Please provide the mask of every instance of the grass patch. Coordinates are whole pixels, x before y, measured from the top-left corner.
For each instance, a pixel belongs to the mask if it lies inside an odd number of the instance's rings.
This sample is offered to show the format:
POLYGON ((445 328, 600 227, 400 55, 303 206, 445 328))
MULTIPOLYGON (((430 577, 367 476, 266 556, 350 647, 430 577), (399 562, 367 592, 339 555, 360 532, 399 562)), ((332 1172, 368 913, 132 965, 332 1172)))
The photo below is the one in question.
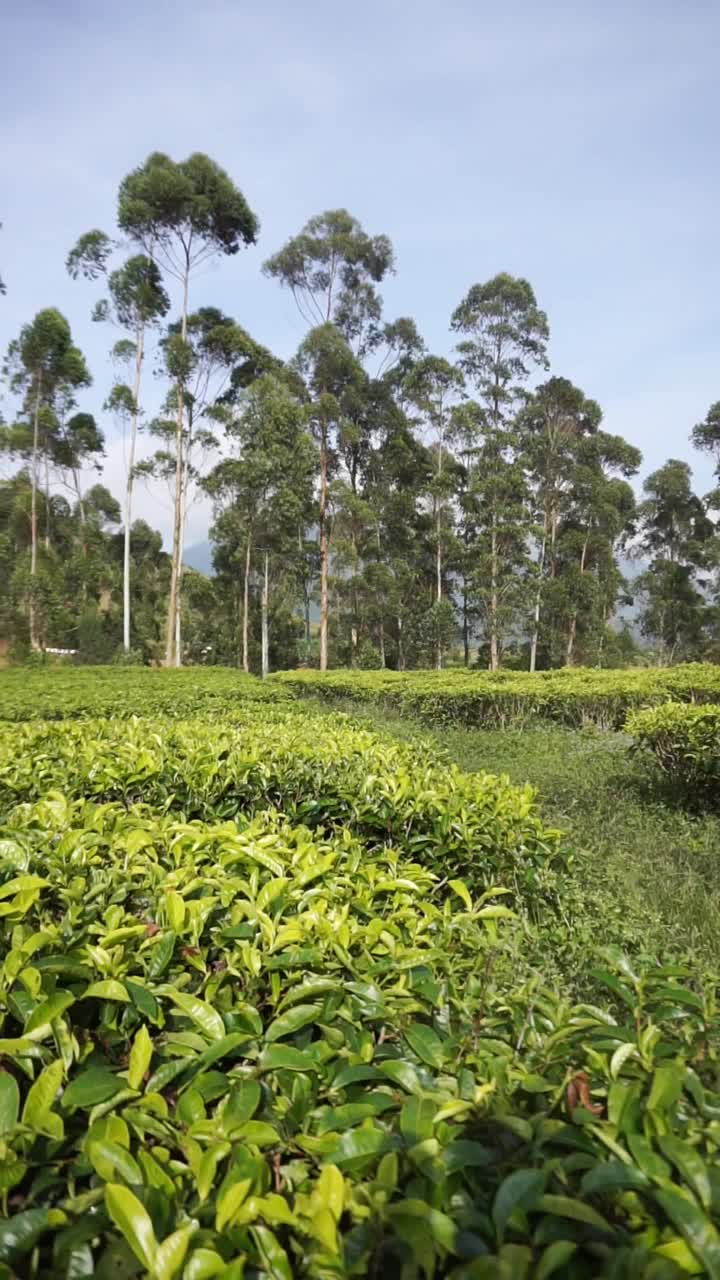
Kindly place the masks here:
POLYGON ((619 920, 628 933, 644 936, 648 951, 690 956, 701 965, 716 966, 720 961, 720 935, 716 926, 720 904, 720 816, 690 813, 674 802, 670 791, 655 779, 647 762, 629 755, 630 739, 622 733, 572 729, 548 725, 505 730, 429 729, 425 723, 364 711, 364 719, 403 740, 420 734, 444 749, 463 770, 506 773, 514 783, 530 782, 540 793, 540 811, 547 824, 562 828, 576 852, 574 874, 580 888, 597 897, 604 916, 597 921, 599 933, 619 920))

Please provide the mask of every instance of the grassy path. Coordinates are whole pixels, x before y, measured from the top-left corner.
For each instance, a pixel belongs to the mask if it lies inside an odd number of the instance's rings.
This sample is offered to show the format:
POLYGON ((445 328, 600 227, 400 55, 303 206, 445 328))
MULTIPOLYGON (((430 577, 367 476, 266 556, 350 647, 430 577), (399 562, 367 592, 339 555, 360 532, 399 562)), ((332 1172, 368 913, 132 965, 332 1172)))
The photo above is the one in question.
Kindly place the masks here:
POLYGON ((507 773, 517 784, 528 781, 539 790, 543 815, 552 825, 562 828, 576 852, 576 874, 600 905, 604 919, 596 921, 600 935, 605 924, 621 931, 624 920, 635 937, 640 930, 649 951, 691 955, 697 964, 720 964, 720 816, 687 813, 656 786, 642 762, 628 755, 628 740, 622 734, 572 730, 551 726, 486 731, 431 729, 417 722, 370 715, 374 728, 399 737, 428 736, 465 770, 507 773))

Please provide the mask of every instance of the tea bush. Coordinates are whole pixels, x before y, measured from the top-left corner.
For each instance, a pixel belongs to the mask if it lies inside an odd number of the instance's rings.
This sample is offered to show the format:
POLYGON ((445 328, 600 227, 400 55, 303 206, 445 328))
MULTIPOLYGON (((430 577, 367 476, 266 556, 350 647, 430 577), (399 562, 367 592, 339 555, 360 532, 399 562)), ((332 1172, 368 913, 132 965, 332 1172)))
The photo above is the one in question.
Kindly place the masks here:
POLYGON ((445 875, 466 874, 474 887, 487 887, 499 878, 523 892, 529 905, 535 903, 552 882, 551 867, 561 855, 558 832, 545 829, 538 816, 533 788, 512 786, 507 779, 489 774, 465 774, 420 743, 398 744, 352 725, 346 716, 314 716, 298 708, 263 707, 262 720, 252 706, 237 713, 233 726, 210 726, 204 722, 110 721, 0 727, 0 810, 58 789, 71 798, 86 796, 101 802, 146 803, 155 809, 205 821, 230 818, 270 806, 279 807, 289 820, 328 832, 339 826, 353 830, 369 848, 389 845, 445 875))
POLYGON ((668 780, 685 794, 696 799, 706 800, 720 807, 720 707, 702 707, 670 703, 662 707, 633 714, 628 719, 627 730, 635 739, 638 747, 650 756, 668 780))
POLYGON ((431 872, 388 849, 369 853, 348 830, 322 840, 271 811, 244 821, 209 823, 52 793, 10 811, 0 832, 0 904, 4 936, 0 1094, 1 1191, 0 1258, 8 1275, 200 1277, 377 1275, 487 1277, 720 1275, 720 1181, 715 1158, 720 1137, 720 1097, 714 1092, 718 1047, 715 996, 680 974, 659 970, 643 977, 618 955, 599 976, 609 988, 611 1007, 571 1006, 536 980, 512 987, 494 977, 507 914, 499 891, 473 899, 462 882, 443 887, 431 872))
POLYGON ((208 716, 226 716, 247 703, 287 701, 290 695, 281 688, 229 668, 191 668, 172 670, 117 666, 76 668, 64 666, 29 669, 16 668, 0 671, 0 721, 57 720, 100 716, 127 717, 135 715, 189 716, 198 713, 208 716))
POLYGON ((273 677, 273 682, 288 690, 330 702, 344 701, 379 705, 396 714, 415 716, 433 723, 470 726, 501 727, 527 719, 547 719, 575 727, 594 724, 607 728, 621 728, 630 709, 674 700, 702 703, 720 703, 720 666, 697 663, 662 670, 652 669, 615 670, 567 669, 537 673, 452 670, 441 672, 381 672, 335 671, 324 674, 312 671, 292 671, 273 677))
POLYGON ((466 775, 423 741, 393 742, 339 714, 317 714, 284 690, 226 672, 179 672, 53 673, 32 691, 10 682, 12 712, 0 726, 0 1277, 184 1280, 332 1280, 347 1276, 434 1280, 666 1280, 695 1274, 720 1279, 720 1114, 717 979, 650 961, 641 966, 613 946, 591 895, 580 936, 598 941, 579 976, 580 1001, 536 943, 545 930, 547 952, 559 950, 583 907, 564 842, 538 816, 533 790, 488 774, 466 775), (53 723, 18 723, 42 706, 52 708, 53 723))

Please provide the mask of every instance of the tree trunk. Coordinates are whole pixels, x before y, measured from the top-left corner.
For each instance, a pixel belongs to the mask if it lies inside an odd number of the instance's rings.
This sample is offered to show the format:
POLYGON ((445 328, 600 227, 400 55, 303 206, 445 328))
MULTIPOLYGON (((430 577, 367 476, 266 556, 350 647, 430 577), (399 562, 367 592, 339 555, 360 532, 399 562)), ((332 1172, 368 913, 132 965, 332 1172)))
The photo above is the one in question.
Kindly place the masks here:
POLYGON ((264 571, 261 602, 261 661, 262 677, 266 678, 269 673, 269 553, 265 550, 264 561, 264 571))
POLYGON ((544 531, 538 565, 538 583, 535 601, 533 623, 533 629, 531 641, 529 671, 534 674, 536 665, 540 623, 543 577, 545 561, 547 537, 544 531))
POLYGON ((131 619, 130 596, 130 566, 132 507, 136 445, 139 419, 139 397, 142 367, 144 356, 144 324, 140 324, 137 333, 135 374, 133 390, 133 408, 125 501, 124 553, 123 558, 123 648, 127 654, 130 650, 130 631, 131 619))
POLYGON ((179 540, 176 586, 175 620, 175 658, 174 665, 178 668, 182 666, 182 619, 181 612, 184 542, 186 522, 187 500, 189 481, 189 456, 190 440, 188 439, 185 445, 185 455, 183 467, 183 478, 181 492, 179 540))
MULTIPOLYGON (((570 619, 570 625, 568 633, 568 648, 565 653, 565 666, 569 667, 573 666, 573 654, 575 647, 575 637, 578 633, 578 613, 577 609, 573 609, 573 615, 570 619)), ((585 567, 585 557, 588 551, 588 540, 586 537, 583 544, 583 549, 580 553, 580 577, 584 577, 585 567)))
POLYGON ((250 532, 248 532, 244 578, 243 601, 242 634, 242 664, 244 672, 249 673, 249 590, 251 559, 251 539, 250 532))
POLYGON ((50 545, 50 489, 49 460, 46 452, 45 457, 45 549, 49 553, 50 545))
POLYGON ((379 647, 380 665, 383 670, 386 666, 385 641, 384 619, 381 617, 379 625, 379 647))
POLYGON ((33 432, 33 445, 31 475, 31 584, 29 607, 29 618, 30 640, 32 650, 37 651, 40 647, 40 643, 37 630, 37 622, 34 598, 34 589, 37 572, 37 554, 38 534, 37 511, 39 424, 41 397, 41 383, 39 379, 35 406, 33 432))
POLYGON ((403 618, 398 614, 397 623, 397 634, 398 656, 398 670, 403 671, 405 670, 405 656, 403 640, 403 618))
MULTIPOLYGON (((440 604, 442 600, 442 558, 441 535, 441 509, 439 499, 436 503, 436 603, 440 604)), ((442 669, 442 661, 443 657, 438 618, 438 631, 436 645, 435 666, 438 671, 442 669)))
MULTIPOLYGON (((184 443, 185 389, 183 379, 178 379, 176 391, 176 424, 175 437, 176 455, 173 534, 170 593, 167 619, 165 664, 168 666, 177 665, 176 637, 181 553, 184 462, 183 463, 184 443)), ((186 263, 183 284, 183 299, 181 323, 181 338, 185 343, 187 335, 188 294, 189 282, 189 264, 186 263)))
POLYGON ((328 542, 327 519, 328 479, 328 439, 327 424, 323 422, 321 430, 320 455, 319 542, 320 574, 320 642, 319 665, 321 672, 326 672, 328 663, 328 542))
POLYGON ((497 585, 498 569, 497 535, 496 528, 496 516, 493 512, 491 527, 491 573, 489 618, 490 624, 490 671, 498 671, 499 664, 498 589, 497 585))
POLYGON ((469 667, 470 661, 469 632, 467 584, 463 579, 463 594, 462 598, 463 618, 463 638, 464 664, 466 668, 469 667))

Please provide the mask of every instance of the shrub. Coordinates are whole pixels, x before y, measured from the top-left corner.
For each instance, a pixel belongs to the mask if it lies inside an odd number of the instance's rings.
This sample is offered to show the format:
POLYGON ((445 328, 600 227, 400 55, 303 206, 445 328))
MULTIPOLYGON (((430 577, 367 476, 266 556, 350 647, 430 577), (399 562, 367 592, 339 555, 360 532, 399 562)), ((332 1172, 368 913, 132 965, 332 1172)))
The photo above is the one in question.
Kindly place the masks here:
POLYGON ((0 721, 57 720, 107 716, 122 718, 140 715, 186 716, 201 712, 209 717, 226 716, 248 702, 287 702, 291 695, 280 686, 259 680, 232 669, 194 667, 172 670, 117 666, 72 668, 54 667, 47 669, 42 661, 43 671, 0 670, 0 721))
POLYGON ((364 672, 336 671, 324 674, 312 671, 286 672, 272 678, 274 682, 289 690, 328 702, 347 701, 377 704, 398 715, 413 715, 430 722, 468 726, 500 727, 538 717, 577 727, 593 723, 605 728, 621 728, 630 709, 676 700, 711 704, 720 701, 720 667, 697 663, 664 670, 633 669, 625 671, 585 669, 566 669, 535 673, 503 671, 493 673, 461 670, 405 672, 364 672))
POLYGON ((553 865, 561 855, 558 833, 545 828, 538 815, 533 791, 490 774, 466 774, 443 760, 422 743, 400 744, 353 726, 346 716, 311 716, 301 708, 264 707, 262 721, 252 706, 237 714, 237 725, 211 726, 203 722, 141 721, 6 727, 0 733, 0 810, 58 789, 71 798, 86 796, 101 803, 120 801, 129 807, 139 802, 192 819, 232 818, 274 805, 291 820, 325 832, 347 826, 371 848, 389 845, 445 875, 468 875, 472 883, 485 888, 503 878, 532 905, 541 899, 553 883, 553 865))
POLYGON ((200 1277, 393 1275, 467 1277, 643 1277, 718 1274, 717 1096, 713 1091, 718 1030, 713 995, 672 972, 635 973, 622 955, 610 956, 603 974, 615 1012, 569 1004, 537 980, 501 987, 492 957, 502 953, 503 907, 456 884, 443 890, 434 874, 386 849, 368 853, 350 831, 322 840, 271 812, 247 822, 186 822, 139 804, 131 808, 52 794, 10 812, 0 833, 0 896, 5 946, 0 1088, 3 1154, 0 1259, 7 1275, 200 1277))
POLYGON ((635 738, 637 747, 650 756, 671 784, 690 796, 720 805, 720 707, 708 706, 692 706, 670 703, 662 707, 635 713, 628 718, 627 730, 635 738))

